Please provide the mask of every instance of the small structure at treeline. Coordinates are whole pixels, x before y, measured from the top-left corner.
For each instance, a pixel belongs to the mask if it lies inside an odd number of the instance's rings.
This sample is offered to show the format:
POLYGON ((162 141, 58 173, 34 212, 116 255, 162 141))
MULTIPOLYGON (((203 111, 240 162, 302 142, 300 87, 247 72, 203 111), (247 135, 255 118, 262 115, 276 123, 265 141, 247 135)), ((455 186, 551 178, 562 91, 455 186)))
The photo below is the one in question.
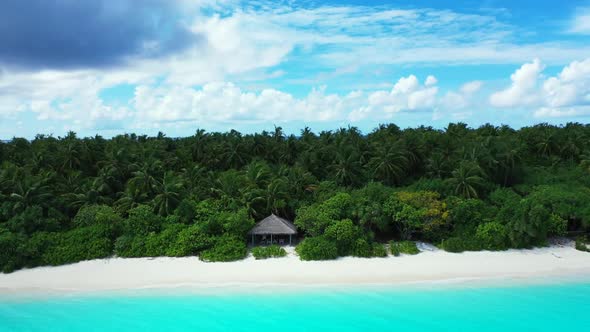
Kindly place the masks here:
POLYGON ((268 244, 278 244, 280 245, 285 244, 288 236, 288 244, 292 245, 293 236, 297 234, 297 227, 291 222, 272 213, 271 215, 259 222, 250 230, 248 234, 251 235, 252 245, 259 244, 265 245, 268 244))

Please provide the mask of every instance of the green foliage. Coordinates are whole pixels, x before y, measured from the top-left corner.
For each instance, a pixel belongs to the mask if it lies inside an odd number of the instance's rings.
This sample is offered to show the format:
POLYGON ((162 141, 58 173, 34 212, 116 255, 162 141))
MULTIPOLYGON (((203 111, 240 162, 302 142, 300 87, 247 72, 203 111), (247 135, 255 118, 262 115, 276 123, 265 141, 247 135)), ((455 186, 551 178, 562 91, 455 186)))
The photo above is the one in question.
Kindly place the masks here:
POLYGON ((106 139, 99 136, 80 138, 71 132, 60 138, 40 135, 31 140, 16 138, 0 144, 0 266, 4 270, 87 259, 113 254, 130 257, 199 255, 204 251, 222 252, 218 239, 227 236, 241 239, 254 222, 274 212, 294 221, 304 236, 317 237, 324 247, 336 248, 313 256, 355 255, 365 257, 383 252, 375 241, 409 239, 433 242, 454 251, 477 250, 484 248, 520 248, 546 244, 548 237, 590 230, 590 151, 587 146, 590 126, 574 123, 558 126, 543 124, 517 129, 487 125, 475 129, 458 122, 443 130, 427 127, 401 129, 393 124, 384 124, 367 134, 353 127, 315 133, 306 128, 298 135, 285 135, 281 128, 255 134, 198 132, 189 137, 169 138, 163 134, 153 137, 128 134, 106 139))
POLYGON ((178 216, 180 222, 186 224, 190 224, 194 223, 197 213, 197 203, 190 199, 183 199, 179 204, 175 211, 175 215, 178 216))
POLYGON ((448 184, 453 188, 455 194, 467 199, 474 198, 478 198, 485 183, 484 176, 484 172, 478 164, 470 161, 462 161, 459 165, 459 167, 452 172, 452 177, 447 180, 448 184))
POLYGON ((281 247, 277 245, 270 245, 272 246, 263 247, 259 246, 252 249, 251 251, 256 260, 263 259, 279 257, 283 257, 287 255, 287 253, 284 248, 281 247))
POLYGON ((583 224, 590 228, 590 188, 577 185, 560 185, 542 186, 535 187, 527 199, 537 205, 541 205, 550 212, 566 220, 570 219, 579 221, 583 224))
POLYGON ((388 256, 386 247, 382 244, 378 243, 373 243, 372 250, 373 248, 372 256, 375 257, 386 257, 388 256))
POLYGON ((61 226, 60 222, 56 217, 50 216, 44 216, 43 209, 39 206, 32 206, 26 208, 20 213, 17 214, 6 222, 5 226, 12 231, 19 233, 32 234, 37 231, 57 231, 61 226))
POLYGON ((478 251, 483 249, 476 238, 472 237, 451 237, 442 241, 440 247, 444 250, 449 252, 458 253, 466 251, 478 251))
POLYGON ((137 207, 129 210, 129 217, 125 220, 124 225, 124 234, 137 234, 146 235, 152 232, 159 232, 164 222, 164 218, 155 214, 150 207, 145 205, 141 205, 137 207))
POLYGON ((552 213, 549 218, 549 222, 548 235, 551 236, 565 236, 567 233, 568 221, 565 219, 556 214, 552 213))
POLYGON ((327 227, 324 234, 325 238, 335 243, 338 249, 338 256, 346 256, 351 254, 357 240, 363 236, 363 233, 359 226, 354 225, 352 221, 348 219, 344 219, 346 220, 338 221, 327 227))
POLYGON ((324 202, 302 207, 297 212, 297 217, 295 220, 295 224, 299 229, 312 236, 322 235, 327 227, 337 221, 345 218, 349 215, 353 203, 352 198, 348 193, 338 193, 324 202))
POLYGON ((352 213, 352 217, 356 219, 360 225, 370 230, 376 229, 387 234, 391 229, 390 217, 386 214, 383 207, 385 202, 393 193, 393 189, 377 182, 370 182, 368 185, 351 193, 353 200, 352 213))
POLYGON ((385 204, 384 210, 391 218, 395 226, 399 229, 401 238, 405 240, 411 239, 415 233, 421 234, 427 239, 436 238, 438 233, 445 228, 449 215, 445 203, 439 200, 439 194, 434 192, 421 191, 417 192, 407 192, 403 191, 395 193, 385 204))
POLYGON ((104 205, 89 205, 81 208, 76 215, 73 220, 73 224, 77 227, 82 227, 98 225, 116 225, 122 223, 122 218, 111 207, 104 205))
POLYGON ((355 241, 352 251, 352 256, 359 257, 367 257, 365 258, 374 257, 387 257, 387 251, 384 245, 379 243, 371 242, 364 238, 360 238, 355 241))
POLYGON ((420 253, 420 251, 417 247, 416 243, 411 241, 399 241, 401 242, 390 241, 389 245, 391 253, 395 256, 400 256, 400 254, 402 254, 415 255, 420 253))
POLYGON ((198 225, 192 225, 180 231, 177 236, 175 241, 171 243, 165 255, 180 257, 198 255, 204 250, 210 249, 215 243, 215 238, 204 231, 202 226, 198 225))
POLYGON ((226 234, 230 234, 235 236, 241 238, 245 237, 250 229, 254 226, 255 222, 248 214, 247 209, 241 209, 236 212, 222 212, 216 217, 219 222, 223 225, 223 232, 226 234))
POLYGON ((466 233, 473 233, 479 225, 492 220, 496 213, 495 209, 485 202, 478 199, 462 199, 455 197, 451 197, 447 200, 452 223, 455 233, 463 234, 466 233))
POLYGON ((475 236, 481 248, 487 250, 504 250, 508 248, 508 238, 506 230, 504 225, 498 222, 490 222, 479 225, 477 228, 476 234, 475 236))
POLYGON ((316 237, 310 237, 306 238, 297 245, 296 250, 297 253, 302 260, 330 260, 338 258, 338 249, 335 243, 334 243, 323 236, 318 236, 316 237))
POLYGON ((238 238, 232 235, 224 235, 216 239, 213 247, 202 252, 199 258, 204 261, 211 262, 224 262, 240 260, 247 256, 247 247, 245 241, 238 238))
POLYGON ((8 273, 13 271, 18 268, 22 267, 23 264, 21 254, 19 251, 20 244, 24 242, 24 236, 14 233, 0 227, 0 268, 3 272, 8 273))
POLYGON ((499 188, 491 193, 489 197, 489 201, 494 205, 500 207, 507 205, 511 203, 519 202, 523 198, 515 192, 509 188, 499 188))
POLYGON ((585 236, 580 236, 576 238, 575 244, 575 248, 580 251, 590 252, 590 242, 589 242, 587 237, 585 236))
POLYGON ((77 228, 63 233, 55 233, 55 237, 52 239, 53 244, 49 246, 43 255, 43 263, 50 265, 61 265, 81 261, 108 257, 112 255, 114 247, 113 242, 111 238, 112 232, 110 228, 103 225, 96 225, 77 228))
POLYGON ((550 212, 546 208, 541 205, 535 204, 529 200, 526 199, 521 201, 515 213, 513 220, 507 224, 508 235, 512 246, 518 248, 526 248, 538 245, 545 245, 549 229, 550 212))

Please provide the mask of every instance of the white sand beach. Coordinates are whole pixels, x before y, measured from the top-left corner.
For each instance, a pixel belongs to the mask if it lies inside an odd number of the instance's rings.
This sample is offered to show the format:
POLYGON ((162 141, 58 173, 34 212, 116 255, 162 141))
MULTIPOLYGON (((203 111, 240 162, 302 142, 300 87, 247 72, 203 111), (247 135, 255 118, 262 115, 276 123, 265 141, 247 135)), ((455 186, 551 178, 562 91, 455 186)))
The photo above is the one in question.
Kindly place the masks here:
POLYGON ((255 260, 252 256, 242 261, 227 263, 208 263, 200 261, 197 257, 173 258, 140 258, 132 259, 116 258, 88 261, 57 267, 42 267, 18 271, 10 274, 0 274, 0 293, 52 292, 121 290, 180 287, 208 287, 229 285, 291 284, 296 285, 392 284, 498 279, 503 280, 523 280, 554 277, 580 277, 584 280, 590 280, 590 254, 576 250, 569 245, 526 250, 512 250, 500 252, 469 252, 456 254, 422 246, 425 250, 418 255, 369 259, 348 257, 332 261, 322 261, 308 262, 300 261, 291 247, 287 257, 263 260, 255 260))

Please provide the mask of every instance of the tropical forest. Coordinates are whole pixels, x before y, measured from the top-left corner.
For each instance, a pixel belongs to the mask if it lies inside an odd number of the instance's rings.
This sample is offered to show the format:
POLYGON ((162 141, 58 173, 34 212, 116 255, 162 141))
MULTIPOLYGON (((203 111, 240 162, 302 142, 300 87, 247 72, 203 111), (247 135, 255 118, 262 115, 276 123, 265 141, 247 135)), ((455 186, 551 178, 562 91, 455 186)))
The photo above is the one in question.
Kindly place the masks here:
MULTIPOLYGON (((271 214, 293 221, 299 231, 295 249, 302 260, 327 260, 344 256, 373 257, 415 252, 415 241, 422 241, 451 252, 528 248, 547 245, 554 237, 575 237, 583 249, 590 226, 590 126, 572 122, 562 126, 543 124, 517 129, 490 125, 472 128, 463 123, 453 123, 442 129, 423 127, 402 129, 394 124, 381 125, 367 134, 354 127, 316 133, 307 128, 294 135, 286 135, 280 127, 254 134, 207 132, 198 129, 191 137, 151 136, 128 134, 107 138, 99 136, 82 138, 71 132, 62 138, 38 134, 34 139, 16 138, 0 143, 0 270, 6 273, 22 268, 62 264, 107 257, 197 256, 204 261, 230 261, 244 259, 250 252, 248 232, 257 222, 271 214)), ((273 247, 252 249, 258 257, 284 256, 283 249, 273 247)))

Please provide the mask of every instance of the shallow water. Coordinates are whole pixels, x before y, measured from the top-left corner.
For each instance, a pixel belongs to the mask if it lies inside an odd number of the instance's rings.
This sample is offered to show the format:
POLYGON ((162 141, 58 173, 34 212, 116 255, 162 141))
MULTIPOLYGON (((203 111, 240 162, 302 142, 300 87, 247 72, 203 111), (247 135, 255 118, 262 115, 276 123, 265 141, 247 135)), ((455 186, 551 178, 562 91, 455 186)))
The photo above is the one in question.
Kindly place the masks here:
POLYGON ((484 286, 480 285, 417 287, 358 287, 323 289, 317 287, 287 291, 242 291, 236 292, 226 291, 199 293, 178 291, 163 295, 168 291, 77 295, 56 295, 40 297, 0 297, 0 331, 405 331, 556 331, 572 329, 590 331, 590 280, 523 286, 484 286))

